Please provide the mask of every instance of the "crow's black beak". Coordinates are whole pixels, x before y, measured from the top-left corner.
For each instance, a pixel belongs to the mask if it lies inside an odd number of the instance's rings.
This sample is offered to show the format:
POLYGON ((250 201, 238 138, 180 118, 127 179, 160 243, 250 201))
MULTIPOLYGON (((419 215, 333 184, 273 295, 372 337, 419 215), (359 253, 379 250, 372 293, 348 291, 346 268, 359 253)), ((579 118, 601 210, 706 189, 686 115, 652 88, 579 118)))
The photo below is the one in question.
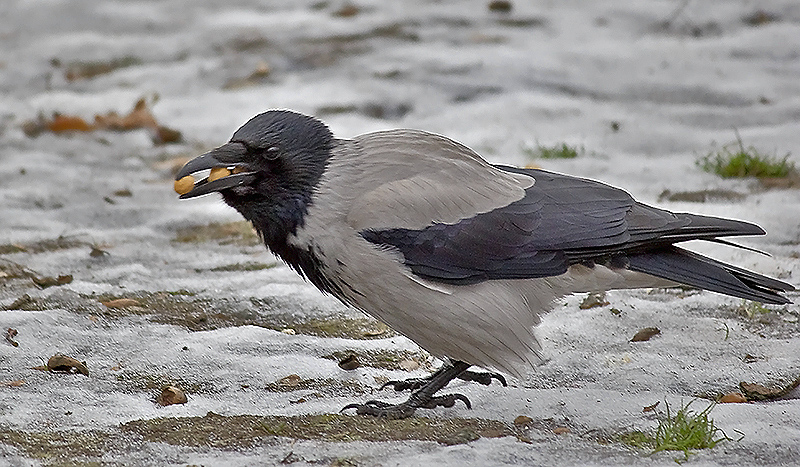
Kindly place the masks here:
POLYGON ((251 183, 255 178, 255 172, 249 171, 243 160, 246 154, 246 149, 242 144, 231 142, 191 160, 182 167, 175 176, 176 183, 175 190, 180 193, 180 199, 191 198, 251 183), (195 183, 192 178, 186 178, 197 172, 208 169, 228 169, 233 167, 233 171, 226 170, 220 175, 205 178, 195 183))

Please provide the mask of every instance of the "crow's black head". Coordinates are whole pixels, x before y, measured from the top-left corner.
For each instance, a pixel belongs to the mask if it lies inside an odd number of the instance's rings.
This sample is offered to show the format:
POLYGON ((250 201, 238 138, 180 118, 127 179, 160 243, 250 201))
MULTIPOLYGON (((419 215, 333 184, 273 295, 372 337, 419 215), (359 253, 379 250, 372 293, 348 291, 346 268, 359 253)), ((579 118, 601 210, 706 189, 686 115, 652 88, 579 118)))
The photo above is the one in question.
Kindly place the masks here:
POLYGON ((251 221, 271 248, 284 244, 287 235, 294 232, 302 223, 316 186, 325 170, 334 142, 333 136, 327 127, 315 118, 289 111, 268 111, 254 117, 235 132, 229 143, 189 161, 176 175, 176 191, 181 180, 194 180, 184 178, 205 169, 213 169, 209 176, 191 186, 191 190, 182 194, 180 198, 189 198, 213 192, 220 192, 227 203, 236 209, 247 219, 251 221))

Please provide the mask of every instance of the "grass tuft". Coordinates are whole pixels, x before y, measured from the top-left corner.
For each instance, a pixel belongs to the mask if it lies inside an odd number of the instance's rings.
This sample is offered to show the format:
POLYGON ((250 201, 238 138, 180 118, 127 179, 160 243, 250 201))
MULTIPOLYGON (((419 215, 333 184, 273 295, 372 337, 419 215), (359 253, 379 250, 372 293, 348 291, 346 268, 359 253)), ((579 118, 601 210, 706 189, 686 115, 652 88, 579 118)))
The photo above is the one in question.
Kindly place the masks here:
POLYGON ((660 416, 659 422, 654 434, 640 431, 636 431, 619 435, 616 439, 625 444, 638 449, 652 449, 651 454, 664 451, 682 451, 685 457, 674 460, 679 463, 687 461, 692 450, 701 449, 711 449, 721 442, 731 440, 722 430, 717 427, 708 415, 717 404, 713 403, 699 413, 690 410, 691 401, 681 407, 674 414, 666 403, 666 413, 660 416))
POLYGON ((750 301, 744 301, 737 309, 740 313, 744 315, 750 319, 755 319, 760 317, 773 311, 760 302, 750 301))
POLYGON ((537 143, 535 147, 524 146, 522 150, 526 155, 533 158, 550 159, 570 159, 575 158, 585 153, 585 148, 582 146, 571 146, 565 143, 558 144, 551 146, 545 146, 537 143))
POLYGON ((666 403, 666 415, 659 422, 654 439, 654 453, 667 450, 682 451, 684 455, 683 461, 687 461, 692 449, 709 449, 713 448, 722 441, 731 440, 722 430, 715 426, 714 421, 708 416, 716 404, 713 403, 700 412, 694 412, 689 409, 691 401, 671 415, 670 408, 666 403))
POLYGON ((742 178, 746 177, 769 178, 780 178, 787 177, 796 171, 794 164, 788 160, 791 152, 780 158, 775 155, 771 156, 763 154, 753 146, 745 147, 737 132, 737 141, 723 146, 718 150, 698 159, 696 163, 703 170, 710 173, 714 173, 724 178, 742 178))

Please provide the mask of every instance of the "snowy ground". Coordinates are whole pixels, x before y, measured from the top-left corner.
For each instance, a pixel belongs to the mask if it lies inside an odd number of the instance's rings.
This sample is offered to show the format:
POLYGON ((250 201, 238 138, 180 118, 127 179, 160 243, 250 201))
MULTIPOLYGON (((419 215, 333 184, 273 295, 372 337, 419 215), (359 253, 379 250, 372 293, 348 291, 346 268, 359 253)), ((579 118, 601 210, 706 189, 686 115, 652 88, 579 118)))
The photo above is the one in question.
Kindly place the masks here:
MULTIPOLYGON (((652 428, 656 419, 641 409, 660 401, 675 407, 698 396, 712 397, 737 390, 741 380, 779 388, 800 376, 799 305, 772 307, 768 313, 743 311, 742 301, 705 292, 617 291, 608 294, 609 305, 583 311, 577 307, 584 297, 568 297, 546 316, 538 332, 550 361, 510 387, 453 384, 473 401, 474 409, 439 409, 423 425, 444 419, 468 427, 455 434, 469 441, 476 418, 509 428, 516 436, 491 437, 491 430, 471 442, 438 442, 411 429, 411 441, 352 441, 373 439, 356 418, 332 419, 345 424, 340 437, 267 437, 272 429, 246 442, 188 427, 183 438, 161 438, 156 429, 133 430, 133 421, 163 418, 199 427, 209 411, 230 422, 236 415, 289 416, 290 423, 303 424, 297 415, 335 413, 346 403, 396 395, 377 391, 382 381, 427 374, 429 361, 410 341, 321 295, 269 255, 217 196, 180 202, 172 191, 172 169, 187 158, 226 141, 240 124, 267 108, 289 108, 322 117, 341 138, 379 129, 413 127, 450 135, 495 162, 533 164, 627 188, 637 199, 671 209, 741 218, 761 224, 770 234, 740 242, 770 253, 771 257, 717 245, 695 245, 718 258, 797 284, 800 276, 800 189, 764 189, 754 180, 725 180, 697 169, 695 159, 735 139, 735 128, 746 144, 779 155, 800 151, 800 4, 794 0, 678 0, 515 2, 510 14, 488 10, 488 1, 442 2, 358 0, 356 10, 339 1, 5 1, 0 6, 0 330, 17 329, 16 346, 0 341, 0 465, 22 465, 95 461, 115 465, 671 465, 676 453, 648 456, 607 440, 627 431, 652 428), (145 96, 159 122, 183 133, 184 143, 155 146, 146 131, 24 135, 23 122, 57 112, 92 120, 95 114, 124 113, 145 96), (744 194, 741 200, 691 203, 658 198, 665 189, 675 193, 719 188, 744 194), (58 352, 86 361, 90 377, 32 370, 58 352), (566 143, 586 149, 577 159, 533 161, 527 153, 533 146, 566 143), (161 407, 153 402, 163 384, 176 384, 188 392, 188 404, 161 407), (118 67, 93 77, 79 77, 87 62, 116 63, 118 67), (38 288, 31 279, 71 274, 67 285, 38 288), (628 342, 641 327, 660 328, 661 334, 648 342, 628 342), (363 365, 349 372, 336 365, 341 356, 354 353, 363 365), (133 298, 138 305, 108 309, 101 301, 133 298), (530 425, 514 427, 517 415, 531 417, 530 425)), ((692 465, 794 465, 800 462, 800 401, 797 389, 779 401, 716 406, 711 417, 733 439, 689 458, 692 465)))

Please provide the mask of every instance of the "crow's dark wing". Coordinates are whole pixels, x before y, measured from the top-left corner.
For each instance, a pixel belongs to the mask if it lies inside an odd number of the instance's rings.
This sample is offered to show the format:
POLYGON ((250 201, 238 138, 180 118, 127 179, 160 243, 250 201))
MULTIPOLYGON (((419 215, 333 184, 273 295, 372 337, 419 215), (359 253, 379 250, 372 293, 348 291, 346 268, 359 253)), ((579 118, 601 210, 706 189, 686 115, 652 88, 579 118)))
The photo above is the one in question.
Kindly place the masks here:
MULTIPOLYGON (((534 169, 521 169, 498 166, 502 170, 529 175, 535 178, 535 184, 527 189, 525 197, 504 207, 470 217, 453 224, 435 223, 420 229, 393 228, 362 230, 361 235, 370 242, 398 250, 413 273, 427 279, 458 285, 464 285, 487 280, 539 278, 564 274, 570 265, 578 263, 592 264, 596 261, 621 267, 632 265, 631 269, 683 283, 690 283, 681 276, 678 258, 669 247, 673 243, 695 239, 713 240, 717 237, 764 234, 760 227, 745 222, 688 214, 677 214, 638 203, 626 192, 598 182, 534 169)), ((720 286, 721 278, 703 280, 703 274, 696 275, 691 285, 747 298, 753 297, 744 283, 720 286)), ((789 290, 791 286, 749 272, 751 281, 766 290, 789 290)), ((774 292, 757 294, 759 300, 784 303, 785 299, 774 292)), ((711 261, 708 267, 720 268, 711 261)))

